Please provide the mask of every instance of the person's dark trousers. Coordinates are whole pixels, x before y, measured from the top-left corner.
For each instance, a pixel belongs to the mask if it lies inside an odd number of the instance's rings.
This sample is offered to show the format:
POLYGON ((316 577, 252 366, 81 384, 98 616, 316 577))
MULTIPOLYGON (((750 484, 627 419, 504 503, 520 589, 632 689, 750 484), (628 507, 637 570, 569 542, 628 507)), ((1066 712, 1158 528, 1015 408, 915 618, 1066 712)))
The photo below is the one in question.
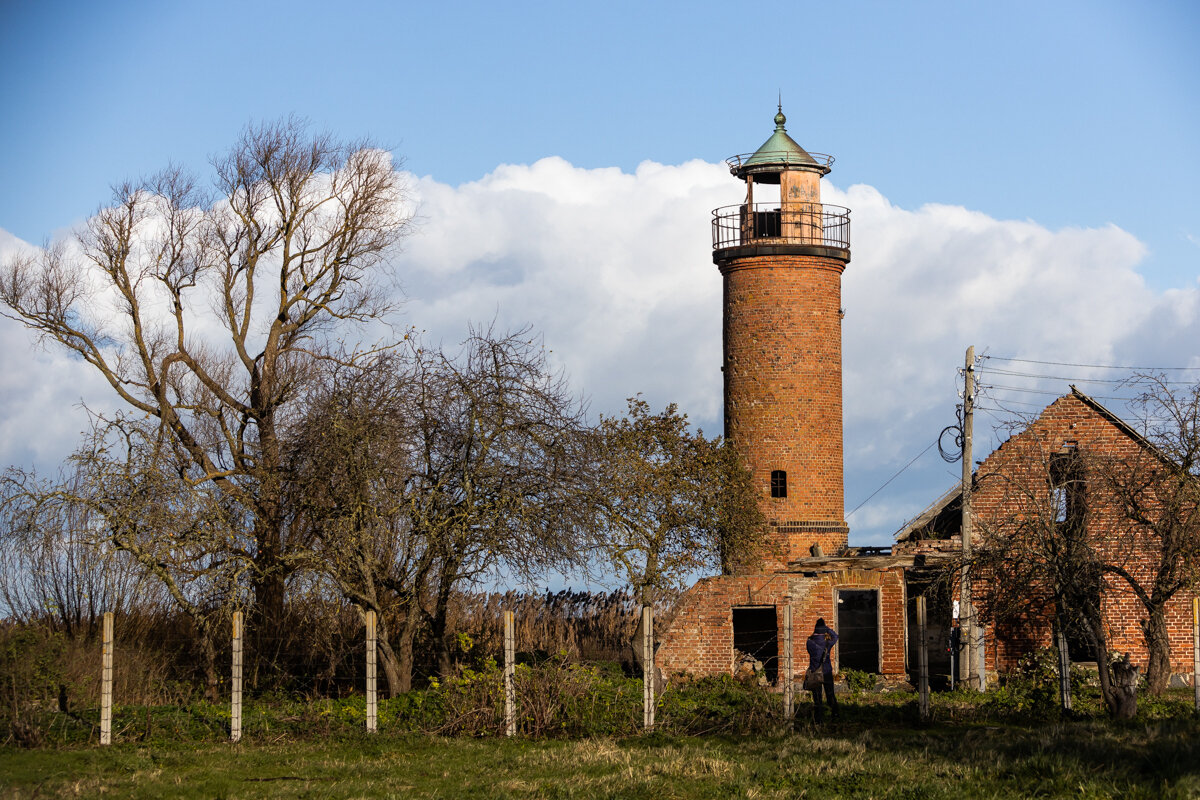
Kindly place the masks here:
POLYGON ((824 710, 824 705, 822 701, 822 692, 830 706, 832 718, 837 719, 839 715, 839 708, 835 693, 833 673, 824 673, 823 686, 812 691, 814 706, 814 715, 817 722, 822 721, 824 710))

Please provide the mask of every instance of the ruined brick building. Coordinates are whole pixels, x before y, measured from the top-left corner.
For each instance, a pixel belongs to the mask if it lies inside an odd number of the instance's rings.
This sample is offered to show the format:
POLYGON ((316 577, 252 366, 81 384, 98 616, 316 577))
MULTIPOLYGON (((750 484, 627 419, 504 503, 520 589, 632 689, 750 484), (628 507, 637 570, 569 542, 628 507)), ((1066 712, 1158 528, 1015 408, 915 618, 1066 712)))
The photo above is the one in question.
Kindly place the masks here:
MULTIPOLYGON (((931 673, 949 675, 951 668, 945 644, 952 624, 954 593, 939 577, 944 565, 961 550, 961 491, 951 490, 899 533, 894 548, 849 548, 843 501, 841 277, 850 262, 849 209, 821 203, 821 178, 829 172, 834 158, 805 151, 787 134, 781 108, 771 137, 754 153, 729 158, 730 173, 745 184, 745 202, 713 211, 713 259, 723 278, 723 371, 726 438, 741 452, 753 477, 769 527, 767 554, 731 573, 702 579, 680 597, 658 635, 657 666, 665 674, 729 674, 739 653, 749 653, 764 664, 767 679, 776 685, 784 674, 799 675, 807 665, 803 643, 819 616, 838 629, 842 639, 832 654, 835 670, 854 668, 894 681, 907 679, 916 662, 915 597, 928 597, 931 673), (793 660, 783 664, 789 613, 792 621, 793 660)), ((1060 447, 1137 447, 1128 426, 1093 402, 1074 392, 1047 408, 1037 428, 1060 447)), ((1028 454, 1022 443, 1009 441, 982 463, 975 478, 980 488, 973 518, 996 522, 1004 511, 999 480, 985 478, 1010 470, 1028 454)), ((997 641, 991 628, 984 633, 988 670, 1005 669, 1031 646, 1049 643, 1048 635, 997 641)), ((1190 673, 1189 595, 1171 606, 1173 668, 1190 673)), ((1114 594, 1114 648, 1146 657, 1128 600, 1114 594)))
MULTIPOLYGON (((1033 528, 1079 524, 1087 526, 1086 536, 1107 563, 1128 571, 1148 591, 1159 560, 1154 539, 1137 530, 1119 508, 1105 472, 1140 470, 1164 457, 1141 434, 1094 399, 1071 387, 1071 392, 1051 403, 1039 416, 1008 439, 979 465, 973 478, 972 511, 978 537, 1006 536, 1023 520, 1033 528)), ((955 487, 897 533, 895 553, 954 555, 961 551, 961 487, 955 487)), ((1141 624, 1149 615, 1127 582, 1110 573, 1101 599, 1110 651, 1127 652, 1144 670, 1148 656, 1141 624)), ((1041 612, 1019 625, 1004 623, 985 632, 985 660, 990 671, 1007 671, 1033 648, 1051 646, 1055 626, 1053 605, 1047 602, 1041 612)), ((1186 681, 1193 670, 1192 590, 1184 590, 1166 604, 1166 620, 1171 656, 1170 672, 1186 681)), ((1072 661, 1087 662, 1096 659, 1088 643, 1072 631, 1066 632, 1072 661)), ((943 594, 939 615, 948 617, 949 599, 943 594)), ((986 584, 980 587, 985 614, 989 595, 986 584)), ((1025 590, 1035 594, 1039 589, 1032 585, 1025 590)))

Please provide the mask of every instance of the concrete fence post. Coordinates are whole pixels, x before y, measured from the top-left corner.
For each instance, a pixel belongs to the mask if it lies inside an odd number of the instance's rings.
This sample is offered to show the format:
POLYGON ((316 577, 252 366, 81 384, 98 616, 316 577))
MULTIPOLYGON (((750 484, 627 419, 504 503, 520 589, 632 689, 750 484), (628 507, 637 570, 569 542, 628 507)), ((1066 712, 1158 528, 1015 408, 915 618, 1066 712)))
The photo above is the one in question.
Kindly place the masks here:
POLYGON ((105 612, 103 616, 102 643, 102 672, 101 695, 100 745, 111 745, 112 701, 113 660, 113 612, 105 612))
POLYGON ((366 619, 366 728, 368 732, 377 732, 377 698, 376 675, 376 657, 377 651, 376 642, 377 616, 375 610, 368 610, 365 615, 366 619))
POLYGON ((783 695, 784 715, 785 719, 791 719, 794 715, 794 688, 793 673, 794 669, 793 640, 793 608, 790 600, 784 605, 784 646, 782 678, 783 682, 783 695))
POLYGON ((1071 711, 1073 704, 1070 679, 1070 661, 1069 646, 1064 632, 1060 629, 1057 633, 1056 641, 1057 649, 1061 708, 1065 711, 1071 711))
POLYGON ((655 676, 656 672, 655 661, 653 627, 653 613, 652 606, 647 604, 642 607, 642 618, 643 638, 642 643, 644 682, 644 691, 643 695, 644 707, 643 723, 644 729, 648 731, 653 729, 655 722, 655 676))
POLYGON ((506 736, 511 737, 516 734, 515 701, 515 620, 513 611, 507 609, 504 613, 504 671, 503 675, 505 707, 504 715, 506 736))
POLYGON ((1192 605, 1193 615, 1193 672, 1194 704, 1196 712, 1200 714, 1200 597, 1194 597, 1192 605))
POLYGON ((930 714, 929 705, 929 674, 926 606, 926 598, 920 595, 916 600, 916 608, 918 628, 918 672, 919 706, 920 717, 923 721, 928 719, 930 714))
POLYGON ((977 609, 972 608, 972 619, 976 645, 975 660, 977 671, 976 680, 979 692, 987 692, 985 633, 987 627, 979 623, 977 609))
POLYGON ((231 702, 231 721, 230 740, 235 743, 239 742, 242 734, 242 719, 243 627, 243 612, 236 610, 233 614, 232 625, 231 702))

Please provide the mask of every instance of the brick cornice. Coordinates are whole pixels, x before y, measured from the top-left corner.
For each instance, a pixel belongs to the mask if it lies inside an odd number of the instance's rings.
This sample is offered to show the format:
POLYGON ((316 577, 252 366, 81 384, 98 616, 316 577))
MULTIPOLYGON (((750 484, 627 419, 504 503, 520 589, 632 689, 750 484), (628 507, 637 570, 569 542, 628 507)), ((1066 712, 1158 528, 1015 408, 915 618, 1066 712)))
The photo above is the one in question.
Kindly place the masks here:
POLYGON ((848 249, 815 245, 783 244, 752 244, 713 251, 713 262, 724 270, 728 267, 739 268, 745 265, 732 263, 756 257, 803 256, 825 259, 838 263, 840 272, 850 260, 850 253, 848 249))

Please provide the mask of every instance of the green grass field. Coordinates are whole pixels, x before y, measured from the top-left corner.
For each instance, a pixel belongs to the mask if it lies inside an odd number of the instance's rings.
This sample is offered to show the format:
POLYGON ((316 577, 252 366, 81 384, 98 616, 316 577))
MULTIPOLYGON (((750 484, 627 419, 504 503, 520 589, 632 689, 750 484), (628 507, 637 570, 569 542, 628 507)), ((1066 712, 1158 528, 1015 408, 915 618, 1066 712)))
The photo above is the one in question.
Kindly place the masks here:
MULTIPOLYGON (((914 692, 879 687, 848 673, 840 721, 817 727, 805 721, 798 733, 782 717, 782 697, 763 687, 726 676, 680 682, 658 697, 658 733, 641 733, 641 682, 612 669, 551 663, 519 672, 518 738, 504 739, 499 672, 490 667, 380 702, 378 734, 364 733, 365 703, 361 694, 335 700, 266 692, 249 699, 243 713, 243 740, 229 744, 230 707, 197 700, 172 706, 119 705, 113 713, 113 746, 99 747, 97 707, 63 713, 51 699, 0 712, 0 799, 41 797, 188 798, 636 798, 644 800, 754 798, 1011 798, 1015 797, 1128 798, 1200 798, 1200 725, 1190 690, 1173 690, 1161 697, 1141 696, 1136 720, 1121 724, 1109 720, 1095 686, 1080 676, 1073 715, 1064 720, 1057 707, 1057 682, 1037 669, 1013 676, 986 693, 943 692, 932 695, 932 722, 919 722, 914 692)), ((804 693, 798 699, 798 719, 811 720, 811 704, 804 693)))
POLYGON ((848 702, 844 722, 794 733, 781 724, 762 734, 690 736, 649 735, 558 740, 441 737, 410 733, 365 734, 339 730, 328 736, 268 735, 239 745, 159 735, 147 742, 123 741, 107 749, 93 745, 0 750, 0 798, 66 797, 293 798, 674 798, 1009 798, 1013 797, 1134 798, 1200 798, 1200 720, 1182 717, 1120 726, 1103 720, 1004 725, 948 720, 922 726, 896 720, 871 703, 848 702))

